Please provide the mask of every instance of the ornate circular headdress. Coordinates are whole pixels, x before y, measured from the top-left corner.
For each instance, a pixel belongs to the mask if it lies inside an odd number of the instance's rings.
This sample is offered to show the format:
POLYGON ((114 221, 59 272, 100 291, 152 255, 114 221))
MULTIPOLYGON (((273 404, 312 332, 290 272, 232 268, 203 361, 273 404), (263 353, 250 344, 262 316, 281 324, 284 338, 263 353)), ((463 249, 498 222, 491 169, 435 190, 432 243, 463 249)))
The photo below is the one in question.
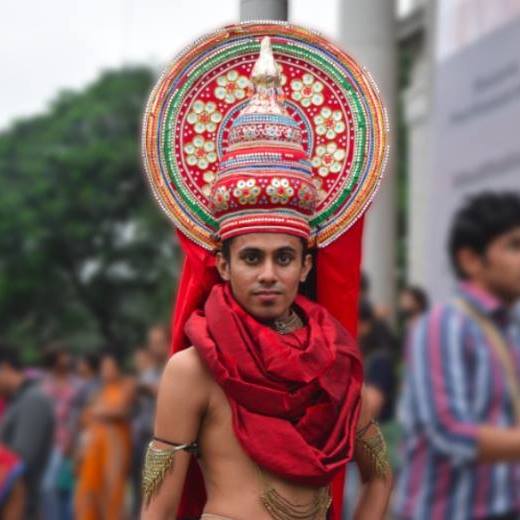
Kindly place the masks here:
POLYGON ((180 230, 192 240, 207 249, 214 249, 220 240, 242 233, 260 231, 282 231, 308 238, 319 247, 326 246, 347 230, 366 210, 380 182, 387 154, 387 117, 376 86, 368 73, 349 56, 317 33, 290 24, 277 22, 248 22, 223 28, 198 40, 182 52, 164 72, 151 94, 144 117, 143 148, 145 167, 154 193, 161 207, 180 230))

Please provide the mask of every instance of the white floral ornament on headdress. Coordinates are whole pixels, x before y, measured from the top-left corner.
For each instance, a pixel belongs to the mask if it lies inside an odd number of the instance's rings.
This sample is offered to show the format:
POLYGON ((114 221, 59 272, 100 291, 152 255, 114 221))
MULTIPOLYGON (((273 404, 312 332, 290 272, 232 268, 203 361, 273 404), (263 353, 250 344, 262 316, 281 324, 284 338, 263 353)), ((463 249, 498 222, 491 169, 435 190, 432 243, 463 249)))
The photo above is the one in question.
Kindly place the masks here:
POLYGON ((345 129, 342 112, 339 110, 332 111, 329 107, 323 107, 318 115, 313 118, 316 125, 316 133, 321 136, 325 135, 326 139, 335 139, 336 135, 343 132, 345 129))
POLYGON ((215 163, 217 160, 217 155, 215 151, 216 147, 214 142, 205 140, 202 136, 199 135, 194 138, 192 142, 187 144, 184 148, 186 155, 186 161, 188 165, 193 166, 197 165, 202 170, 207 169, 211 163, 215 163))
POLYGON ((215 95, 218 99, 223 100, 227 103, 233 103, 237 100, 245 99, 246 94, 246 90, 250 85, 249 79, 245 76, 241 75, 235 70, 230 70, 227 74, 217 78, 217 84, 218 86, 215 90, 215 95))
POLYGON ((326 146, 322 145, 316 147, 315 155, 312 160, 312 164, 317 169, 320 176, 325 177, 330 173, 337 173, 341 171, 342 167, 342 162, 346 155, 344 150, 338 148, 335 142, 329 142, 326 146))
POLYGON ((307 73, 302 76, 302 80, 293 80, 291 83, 291 88, 293 91, 291 95, 292 99, 301 103, 301 106, 308 107, 312 104, 318 106, 324 103, 324 98, 322 94, 323 88, 323 84, 315 79, 313 75, 307 73))
POLYGON ((211 102, 205 103, 202 101, 198 100, 192 105, 192 110, 188 115, 186 119, 188 123, 192 124, 196 133, 203 133, 204 131, 213 132, 217 129, 217 125, 222 119, 222 114, 217 109, 216 103, 211 102))

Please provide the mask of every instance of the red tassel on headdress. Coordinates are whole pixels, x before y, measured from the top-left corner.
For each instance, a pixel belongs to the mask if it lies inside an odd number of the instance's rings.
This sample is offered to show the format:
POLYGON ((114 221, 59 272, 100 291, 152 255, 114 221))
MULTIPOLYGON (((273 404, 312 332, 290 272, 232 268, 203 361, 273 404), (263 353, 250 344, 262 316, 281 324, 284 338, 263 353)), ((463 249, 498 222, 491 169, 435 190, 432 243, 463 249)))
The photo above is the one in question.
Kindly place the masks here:
MULTIPOLYGON (((316 270, 317 288, 317 301, 327 309, 348 331, 352 337, 357 338, 358 303, 360 284, 362 249, 363 217, 361 218, 343 235, 334 242, 323 249, 318 250, 316 270)), ((341 471, 332 482, 332 506, 329 512, 329 520, 341 520, 342 514, 345 471, 341 471)))

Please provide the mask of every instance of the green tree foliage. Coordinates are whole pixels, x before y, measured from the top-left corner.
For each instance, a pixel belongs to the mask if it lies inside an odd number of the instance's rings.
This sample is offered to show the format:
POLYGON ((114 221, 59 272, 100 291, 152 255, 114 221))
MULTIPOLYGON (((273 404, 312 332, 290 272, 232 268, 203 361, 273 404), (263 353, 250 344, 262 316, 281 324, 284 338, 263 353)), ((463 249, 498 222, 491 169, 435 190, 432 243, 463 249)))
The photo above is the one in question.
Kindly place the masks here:
POLYGON ((108 343, 122 350, 130 349, 141 339, 146 326, 152 322, 168 319, 179 261, 172 229, 156 208, 147 188, 140 156, 139 135, 144 104, 154 78, 152 72, 145 68, 131 68, 107 73, 81 93, 64 92, 56 99, 48 113, 18 122, 0 136, 0 336, 22 345, 25 352, 33 352, 50 339, 65 339, 77 350, 108 343))

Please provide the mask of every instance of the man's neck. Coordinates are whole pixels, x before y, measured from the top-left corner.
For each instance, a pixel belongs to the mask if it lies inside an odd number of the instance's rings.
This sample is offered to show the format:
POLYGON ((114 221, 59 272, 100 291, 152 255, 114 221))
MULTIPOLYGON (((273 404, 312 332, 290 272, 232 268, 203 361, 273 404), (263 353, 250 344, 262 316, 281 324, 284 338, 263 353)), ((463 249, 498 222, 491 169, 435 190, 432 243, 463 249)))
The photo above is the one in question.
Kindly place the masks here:
POLYGON ((470 284, 474 285, 474 286, 488 294, 497 300, 505 307, 508 309, 518 300, 508 298, 506 295, 500 294, 493 288, 489 287, 489 286, 485 281, 477 279, 468 280, 470 284))
POLYGON ((269 326, 281 334, 286 334, 291 333, 295 331, 303 326, 303 322, 300 317, 294 310, 290 309, 287 314, 282 318, 278 318, 273 321, 269 326))

